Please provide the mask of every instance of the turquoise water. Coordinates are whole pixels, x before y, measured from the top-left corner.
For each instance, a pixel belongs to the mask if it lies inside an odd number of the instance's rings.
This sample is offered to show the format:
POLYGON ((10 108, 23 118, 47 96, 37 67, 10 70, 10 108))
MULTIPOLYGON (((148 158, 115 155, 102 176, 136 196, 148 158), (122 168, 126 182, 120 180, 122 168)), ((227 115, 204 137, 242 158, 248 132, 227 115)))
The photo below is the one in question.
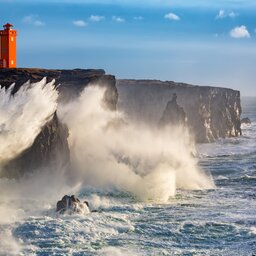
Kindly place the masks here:
MULTIPOLYGON (((256 254, 256 193, 255 189, 256 181, 256 98, 251 98, 243 99, 243 116, 249 117, 252 121, 251 126, 243 126, 243 137, 220 140, 212 144, 202 144, 197 146, 199 157, 199 165, 205 170, 211 172, 217 189, 202 191, 186 191, 178 190, 176 196, 163 205, 153 202, 138 202, 131 194, 113 190, 101 190, 90 187, 80 187, 77 193, 79 197, 88 200, 92 208, 98 211, 85 216, 55 216, 55 202, 51 196, 27 200, 26 197, 20 205, 14 199, 0 202, 0 210, 5 211, 0 217, 4 220, 0 226, 0 255, 157 255, 251 255, 256 254)), ((38 188, 34 186, 35 194, 38 188)))

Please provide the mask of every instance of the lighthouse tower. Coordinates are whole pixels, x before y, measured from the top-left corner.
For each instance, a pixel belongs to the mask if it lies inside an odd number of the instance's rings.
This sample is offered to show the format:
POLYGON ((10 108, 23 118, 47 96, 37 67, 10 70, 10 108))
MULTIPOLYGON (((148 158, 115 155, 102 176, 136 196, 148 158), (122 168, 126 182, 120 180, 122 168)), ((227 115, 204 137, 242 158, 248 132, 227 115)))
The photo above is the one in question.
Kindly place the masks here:
POLYGON ((0 30, 0 68, 16 68, 16 37, 17 33, 15 29, 14 31, 12 28, 14 26, 8 23, 3 26, 4 28, 4 30, 0 30))

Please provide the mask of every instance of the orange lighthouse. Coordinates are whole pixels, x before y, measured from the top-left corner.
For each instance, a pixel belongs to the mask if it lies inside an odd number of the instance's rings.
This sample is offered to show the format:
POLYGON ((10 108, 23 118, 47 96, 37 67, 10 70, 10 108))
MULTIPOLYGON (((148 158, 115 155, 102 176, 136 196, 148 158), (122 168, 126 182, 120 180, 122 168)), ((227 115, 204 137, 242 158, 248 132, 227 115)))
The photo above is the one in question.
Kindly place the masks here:
POLYGON ((0 68, 16 68, 16 37, 17 33, 15 29, 14 31, 12 28, 14 26, 8 23, 3 26, 4 28, 4 30, 0 30, 0 68))

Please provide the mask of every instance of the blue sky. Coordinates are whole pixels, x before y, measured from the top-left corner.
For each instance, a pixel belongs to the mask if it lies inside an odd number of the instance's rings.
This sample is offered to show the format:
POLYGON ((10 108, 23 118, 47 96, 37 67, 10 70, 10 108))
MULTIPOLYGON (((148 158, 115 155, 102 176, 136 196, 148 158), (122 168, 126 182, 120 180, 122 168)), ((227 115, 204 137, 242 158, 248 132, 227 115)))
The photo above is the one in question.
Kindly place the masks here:
POLYGON ((228 87, 240 90, 243 96, 256 96, 255 62, 256 58, 256 0, 246 0, 118 0, 0 0, 0 23, 12 22, 18 31, 18 57, 17 62, 19 67, 66 68, 102 68, 120 78, 143 78, 167 80, 171 80, 195 84, 228 87))

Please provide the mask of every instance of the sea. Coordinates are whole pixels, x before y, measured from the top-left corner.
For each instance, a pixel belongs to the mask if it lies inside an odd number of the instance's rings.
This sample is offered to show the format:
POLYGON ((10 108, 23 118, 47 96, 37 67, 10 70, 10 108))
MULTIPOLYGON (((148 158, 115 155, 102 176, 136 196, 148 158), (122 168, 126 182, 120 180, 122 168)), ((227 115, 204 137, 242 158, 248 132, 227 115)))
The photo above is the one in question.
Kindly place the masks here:
MULTIPOLYGON (((39 183, 35 181, 32 186, 24 181, 8 181, 4 179, 0 180, 0 255, 36 255, 40 256, 55 255, 91 256, 96 255, 118 256, 145 255, 149 256, 162 255, 177 255, 190 256, 194 255, 229 256, 251 256, 256 255, 256 98, 242 98, 242 117, 249 117, 252 123, 247 125, 243 124, 242 129, 243 135, 236 138, 220 139, 214 143, 196 145, 199 168, 211 173, 215 187, 210 189, 196 190, 177 189, 176 193, 164 202, 160 202, 152 200, 138 200, 132 193, 118 189, 108 189, 86 185, 80 185, 75 189, 76 196, 89 202, 90 206, 95 212, 83 215, 57 215, 55 211, 56 199, 60 199, 65 190, 62 186, 56 188, 56 184, 50 179, 42 177, 43 182, 39 183), (40 186, 49 186, 48 192, 41 193, 40 186), (58 189, 60 198, 55 195, 58 189)), ((74 192, 67 188, 66 193, 74 192)))

